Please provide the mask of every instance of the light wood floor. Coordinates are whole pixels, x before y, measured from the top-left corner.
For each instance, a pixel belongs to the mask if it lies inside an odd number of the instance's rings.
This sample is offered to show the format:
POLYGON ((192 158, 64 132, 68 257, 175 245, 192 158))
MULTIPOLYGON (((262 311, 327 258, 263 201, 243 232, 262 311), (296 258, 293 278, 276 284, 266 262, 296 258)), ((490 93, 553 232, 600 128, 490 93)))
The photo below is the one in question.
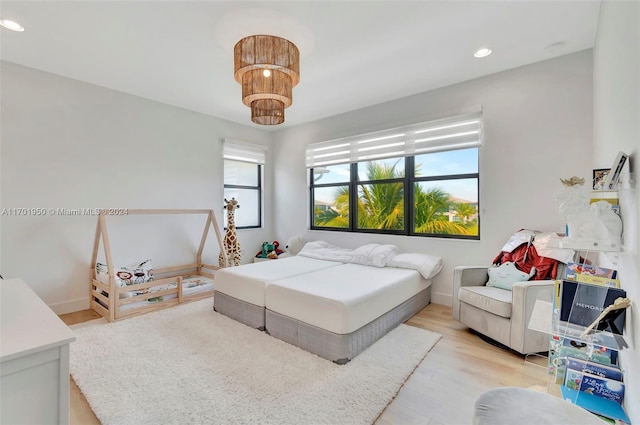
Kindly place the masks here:
MULTIPOLYGON (((408 324, 437 332, 443 336, 401 389, 397 396, 376 421, 376 425, 444 425, 471 424, 474 399, 485 390, 502 386, 531 387, 546 388, 545 362, 538 365, 524 360, 523 356, 494 346, 485 342, 451 317, 451 308, 432 303, 407 322, 408 324)), ((71 379, 71 400, 70 425, 89 425, 100 424, 78 387, 71 379)), ((59 316, 69 325, 97 318, 97 313, 88 310, 59 316)))

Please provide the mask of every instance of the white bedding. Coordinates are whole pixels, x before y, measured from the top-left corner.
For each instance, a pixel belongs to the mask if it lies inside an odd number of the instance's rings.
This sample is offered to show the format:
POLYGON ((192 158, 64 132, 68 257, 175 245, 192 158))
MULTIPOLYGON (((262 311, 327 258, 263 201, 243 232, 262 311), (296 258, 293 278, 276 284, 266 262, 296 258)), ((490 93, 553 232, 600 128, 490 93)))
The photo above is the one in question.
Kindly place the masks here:
POLYGON ((221 269, 216 272, 215 285, 215 290, 245 302, 261 307, 265 307, 265 286, 272 281, 296 276, 315 271, 338 266, 343 263, 310 258, 302 256, 295 256, 275 260, 249 264, 221 269))
POLYGON ((353 264, 345 264, 329 268, 298 276, 271 282, 266 288, 266 305, 269 310, 326 330, 338 334, 348 334, 360 328, 428 287, 432 281, 423 279, 417 271, 391 267, 379 268, 353 264))
POLYGON ((397 246, 389 244, 367 244, 354 249, 342 248, 331 244, 325 241, 314 241, 306 244, 298 255, 311 258, 338 261, 344 263, 358 264, 367 266, 404 268, 418 271, 425 279, 430 279, 439 273, 442 267, 442 258, 438 256, 421 253, 401 253, 397 246))
POLYGON ((298 254, 305 257, 357 264, 379 267, 383 267, 395 256, 400 253, 398 246, 387 244, 367 244, 355 249, 342 248, 331 244, 325 241, 314 241, 308 242, 298 254))

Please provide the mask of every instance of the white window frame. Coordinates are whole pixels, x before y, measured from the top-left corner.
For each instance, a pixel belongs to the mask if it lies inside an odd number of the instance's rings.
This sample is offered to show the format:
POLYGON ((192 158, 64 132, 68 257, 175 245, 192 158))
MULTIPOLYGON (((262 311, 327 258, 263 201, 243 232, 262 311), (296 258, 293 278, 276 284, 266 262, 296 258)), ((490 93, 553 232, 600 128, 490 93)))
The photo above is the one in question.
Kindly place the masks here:
MULTIPOLYGON (((224 180, 224 168, 223 171, 223 182, 224 190, 231 189, 256 190, 258 193, 258 225, 244 225, 236 223, 236 229, 261 228, 263 224, 264 182, 264 166, 266 162, 267 146, 252 144, 231 139, 223 139, 223 168, 226 160, 243 162, 256 165, 258 174, 257 178, 258 182, 257 186, 251 186, 232 184, 227 184, 224 180)), ((226 214, 225 216, 225 224, 226 222, 226 214)))

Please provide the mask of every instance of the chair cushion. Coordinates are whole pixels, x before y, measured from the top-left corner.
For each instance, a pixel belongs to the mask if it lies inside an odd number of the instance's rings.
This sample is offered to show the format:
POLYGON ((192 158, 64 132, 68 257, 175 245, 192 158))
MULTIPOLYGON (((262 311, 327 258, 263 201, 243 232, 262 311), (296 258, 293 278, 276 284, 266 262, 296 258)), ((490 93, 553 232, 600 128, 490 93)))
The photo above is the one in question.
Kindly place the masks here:
POLYGON ((482 286, 472 286, 470 287, 463 287, 459 288, 458 299, 461 301, 496 315, 506 318, 510 318, 512 309, 512 292, 510 291, 494 287, 482 286))

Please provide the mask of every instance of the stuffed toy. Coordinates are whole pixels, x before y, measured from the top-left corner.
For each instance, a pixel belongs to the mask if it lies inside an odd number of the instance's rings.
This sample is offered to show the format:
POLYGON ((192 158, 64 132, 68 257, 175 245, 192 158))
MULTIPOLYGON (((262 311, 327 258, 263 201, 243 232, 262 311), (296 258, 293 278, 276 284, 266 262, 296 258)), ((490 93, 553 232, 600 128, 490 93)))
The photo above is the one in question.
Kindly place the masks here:
POLYGON ((269 253, 276 250, 274 244, 267 242, 263 242, 261 251, 256 254, 257 259, 258 258, 268 258, 269 253))
POLYGON ((275 252, 278 256, 284 253, 285 252, 281 249, 279 249, 280 244, 279 241, 275 240, 274 242, 273 240, 274 250, 275 252))
POLYGON ((300 235, 296 235, 288 240, 285 246, 285 253, 280 256, 283 257, 293 256, 297 255, 304 246, 306 244, 306 240, 300 235))

